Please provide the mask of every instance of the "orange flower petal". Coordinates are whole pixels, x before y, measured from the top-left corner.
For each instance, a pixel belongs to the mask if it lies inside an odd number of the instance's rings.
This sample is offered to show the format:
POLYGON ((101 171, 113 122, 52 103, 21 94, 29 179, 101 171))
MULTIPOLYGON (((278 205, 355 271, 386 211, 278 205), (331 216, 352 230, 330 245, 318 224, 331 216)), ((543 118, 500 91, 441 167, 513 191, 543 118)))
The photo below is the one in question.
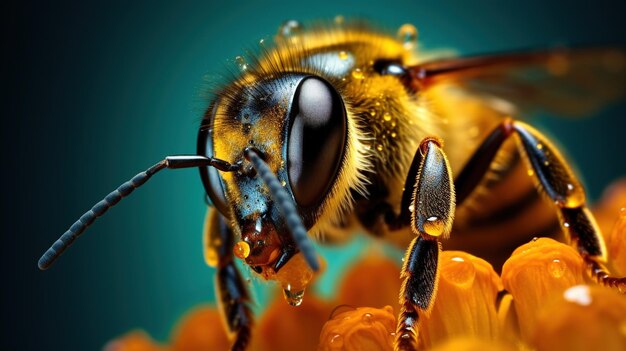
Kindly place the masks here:
POLYGON ((270 350, 274 351, 287 350, 316 350, 318 345, 319 337, 323 325, 328 319, 332 310, 331 306, 316 298, 312 294, 306 297, 300 306, 296 307, 288 305, 282 298, 276 298, 257 322, 253 335, 251 350, 270 350))
POLYGON ((614 183, 607 188, 601 200, 593 211, 599 225, 604 235, 608 252, 609 266, 616 275, 622 276, 626 276, 626 179, 622 179, 614 183))
POLYGON ((389 259, 377 254, 373 254, 359 262, 350 269, 342 280, 337 299, 336 305, 340 305, 344 304, 354 306, 382 306, 389 305, 393 307, 399 308, 399 294, 401 285, 400 274, 400 268, 398 264, 389 259))
POLYGON ((568 288, 582 283, 584 279, 584 265, 581 257, 572 247, 548 238, 541 238, 521 246, 515 250, 512 255, 504 264, 502 274, 502 279, 505 289, 513 295, 515 310, 518 317, 520 332, 523 339, 527 339, 533 333, 537 323, 537 311, 547 305, 556 297, 568 288))
POLYGON ((171 349, 174 351, 194 351, 217 350, 225 350, 230 348, 230 344, 219 312, 214 307, 196 307, 186 314, 179 322, 172 335, 171 349))
POLYGON ((579 285, 570 288, 560 295, 558 301, 539 311, 537 321, 538 327, 530 339, 531 345, 537 350, 563 351, 584 350, 626 350, 626 299, 613 290, 598 286, 579 285))
POLYGON ((350 310, 336 315, 325 324, 320 335, 319 351, 326 351, 385 350, 393 350, 394 333, 396 325, 396 319, 391 305, 380 309, 367 307, 362 307, 350 310))
POLYGON ((469 337, 453 338, 445 342, 430 350, 433 351, 514 351, 519 349, 512 345, 501 342, 503 341, 483 340, 469 337))
POLYGON ((489 340, 499 336, 499 323, 495 304, 498 291, 502 289, 502 283, 490 264, 483 260, 467 253, 459 251, 443 251, 440 260, 440 273, 439 284, 433 308, 429 316, 424 317, 420 323, 420 332, 424 346, 431 347, 451 338, 465 335, 489 340))
POLYGON ((165 351, 166 347, 156 344, 144 331, 134 331, 110 342, 104 346, 103 351, 165 351))

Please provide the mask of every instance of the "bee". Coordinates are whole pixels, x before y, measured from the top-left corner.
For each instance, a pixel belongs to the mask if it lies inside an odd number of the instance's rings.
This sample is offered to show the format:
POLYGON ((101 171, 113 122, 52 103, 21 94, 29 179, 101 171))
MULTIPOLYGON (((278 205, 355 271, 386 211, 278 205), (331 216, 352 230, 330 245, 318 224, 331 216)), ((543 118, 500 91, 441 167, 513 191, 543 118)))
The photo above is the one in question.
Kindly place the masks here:
POLYGON ((163 169, 198 168, 210 203, 204 225, 204 251, 206 263, 216 268, 216 289, 226 326, 233 336, 233 350, 244 350, 249 343, 253 321, 250 296, 235 262, 239 258, 263 279, 279 282, 289 305, 300 305, 306 288, 322 265, 312 242, 339 242, 359 229, 405 248, 396 343, 399 350, 417 350, 416 327, 421 315, 429 312, 437 289, 439 255, 443 246, 467 248, 497 259, 536 232, 561 234, 575 247, 586 262, 591 276, 602 284, 624 290, 626 279, 612 276, 608 270, 605 244, 587 204, 583 186, 556 146, 545 135, 522 120, 537 108, 561 114, 585 114, 620 97, 624 90, 625 50, 614 48, 540 50, 459 58, 431 59, 416 46, 416 29, 410 25, 401 26, 398 38, 360 22, 314 25, 307 29, 294 20, 283 24, 273 46, 263 46, 260 53, 249 58, 237 57, 240 72, 217 89, 200 125, 196 155, 169 156, 117 188, 76 221, 39 260, 39 267, 46 270, 94 220, 163 169), (478 240, 471 233, 479 228, 486 237, 478 240), (519 225, 526 212, 534 219, 519 225))

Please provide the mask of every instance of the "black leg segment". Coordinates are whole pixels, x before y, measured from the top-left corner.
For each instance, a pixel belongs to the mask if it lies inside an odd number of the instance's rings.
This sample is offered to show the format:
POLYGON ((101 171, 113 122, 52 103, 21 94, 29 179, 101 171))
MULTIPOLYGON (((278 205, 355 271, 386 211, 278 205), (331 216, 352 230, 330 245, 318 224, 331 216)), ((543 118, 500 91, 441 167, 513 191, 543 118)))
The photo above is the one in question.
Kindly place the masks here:
POLYGON ((427 137, 420 145, 418 152, 421 156, 415 156, 414 160, 420 160, 417 175, 410 171, 408 176, 413 178, 413 189, 410 207, 412 232, 416 235, 406 252, 401 274, 403 281, 400 296, 400 303, 401 307, 398 322, 395 344, 396 350, 417 350, 419 345, 418 326, 420 314, 428 313, 431 308, 436 292, 438 277, 438 265, 441 246, 440 239, 447 237, 451 229, 455 207, 455 197, 452 177, 447 159, 441 148, 441 141, 427 137))
POLYGON ((232 350, 245 350, 250 341, 253 322, 253 315, 251 309, 251 300, 244 280, 235 264, 233 254, 234 236, 224 217, 216 209, 210 209, 205 222, 204 236, 205 258, 208 264, 217 268, 215 279, 216 295, 219 306, 222 310, 226 325, 233 340, 232 350))

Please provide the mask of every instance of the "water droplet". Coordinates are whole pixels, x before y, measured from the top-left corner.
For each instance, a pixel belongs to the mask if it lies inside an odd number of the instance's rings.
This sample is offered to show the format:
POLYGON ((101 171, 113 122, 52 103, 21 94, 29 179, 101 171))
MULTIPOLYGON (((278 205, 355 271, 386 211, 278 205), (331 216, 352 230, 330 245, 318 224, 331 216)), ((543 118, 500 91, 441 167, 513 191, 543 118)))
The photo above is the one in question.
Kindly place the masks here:
POLYGON ((362 317, 362 321, 366 324, 370 324, 373 323, 373 315, 370 313, 364 313, 362 317))
POLYGON ((573 208, 578 207, 584 205, 585 201, 585 194, 583 188, 574 184, 569 183, 566 185, 567 189, 564 200, 561 205, 567 208, 573 208))
POLYGON ((417 37, 418 33, 416 27, 411 24, 404 24, 398 29, 397 34, 398 39, 402 42, 404 49, 409 50, 414 49, 417 41, 417 37))
POLYGON ((539 150, 543 149, 543 145, 540 143, 539 142, 536 146, 537 149, 539 150))
POLYGON ((385 112, 383 116, 383 119, 388 122, 389 121, 391 121, 391 115, 387 112, 385 112))
POLYGON ((334 334, 331 339, 330 342, 331 346, 332 344, 333 349, 338 348, 343 346, 343 336, 340 334, 334 334))
POLYGON ((378 144, 376 148, 377 148, 378 151, 382 151, 383 150, 383 146, 382 144, 378 144))
POLYGON ((264 46, 265 44, 265 39, 263 38, 259 40, 259 44, 260 46, 264 46))
POLYGON ((561 260, 557 259, 553 259, 548 265, 548 270, 551 275, 555 278, 561 278, 565 273, 566 269, 566 265, 561 260))
POLYGON ((235 62, 236 62, 240 70, 243 71, 247 70, 248 66, 243 56, 236 56, 235 58, 235 62))
POLYGON ((244 259, 248 257, 250 253, 250 246, 247 242, 243 241, 239 241, 238 243, 234 245, 233 250, 233 254, 240 259, 244 259))
POLYGON ((290 286, 288 285, 287 287, 283 289, 283 293, 284 297, 288 304, 292 305, 293 306, 299 306, 302 302, 305 290, 304 289, 299 291, 292 291, 290 286))
POLYGON ((283 187, 286 186, 286 182, 287 181, 283 180, 282 179, 281 184, 283 187))
POLYGON ((528 169, 527 172, 528 176, 532 176, 534 175, 534 171, 532 169, 528 169))
POLYGON ((339 58, 342 60, 347 60, 349 58, 349 54, 345 51, 340 51, 338 54, 339 58))
POLYGON ((376 101, 375 104, 376 106, 380 106, 380 102, 378 101, 376 101))
POLYGON ((414 205, 412 204, 408 207, 409 211, 409 212, 413 213, 415 209, 414 205))
POLYGON ((441 279, 445 281, 449 284, 453 284, 458 287, 470 288, 474 283, 476 278, 476 267, 470 260, 466 260, 462 257, 458 256, 453 256, 445 266, 445 269, 442 269, 441 274, 441 279))
POLYGON ((396 132, 392 132, 391 135, 392 138, 394 138, 398 135, 397 134, 396 132))
MULTIPOLYGON (((396 126, 396 122, 394 120, 391 124, 392 127, 395 127, 396 126)), ((410 124, 412 124, 411 122, 410 124)))
POLYGON ((545 165, 543 166, 549 166, 550 164, 551 163, 547 160, 545 160, 543 164, 545 165))
POLYGON ((563 222, 563 226, 566 228, 569 228, 570 224, 567 222, 563 222))
POLYGON ((289 20, 285 22, 279 27, 278 36, 281 38, 292 38, 300 34, 303 28, 302 27, 301 23, 295 20, 289 20))
POLYGON ((444 231, 445 225, 444 221, 435 216, 430 216, 432 217, 427 218, 425 222, 423 224, 423 228, 425 232, 429 235, 434 236, 438 236, 442 235, 444 231))
POLYGON ((352 71, 352 76, 354 79, 358 79, 360 80, 365 78, 364 74, 361 69, 357 68, 356 69, 352 71))

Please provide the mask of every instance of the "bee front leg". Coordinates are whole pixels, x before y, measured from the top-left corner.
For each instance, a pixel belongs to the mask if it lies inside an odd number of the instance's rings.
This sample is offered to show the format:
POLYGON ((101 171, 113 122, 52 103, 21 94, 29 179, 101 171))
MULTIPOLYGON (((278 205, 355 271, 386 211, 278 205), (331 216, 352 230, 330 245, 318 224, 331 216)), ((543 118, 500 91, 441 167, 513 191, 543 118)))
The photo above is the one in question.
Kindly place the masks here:
POLYGON ((551 201, 560 219, 562 229, 570 241, 575 247, 583 258, 588 267, 590 275, 599 283, 611 287, 616 288, 621 292, 626 292, 626 278, 612 277, 604 266, 607 261, 606 248, 600 231, 593 216, 587 207, 584 189, 579 181, 558 151, 546 137, 527 124, 509 119, 505 119, 486 139, 470 159, 458 176, 455 183, 457 191, 457 204, 461 204, 478 184, 487 172, 497 152, 505 140, 512 135, 516 135, 519 152, 523 155, 528 165, 528 174, 533 177, 537 188, 541 190, 551 201))
MULTIPOLYGON (((410 208, 411 218, 411 228, 416 237, 411 243, 405 255, 401 276, 403 280, 400 296, 400 303, 401 307, 396 335, 395 346, 396 350, 418 350, 418 324, 420 315, 429 313, 435 296, 438 279, 438 266, 441 247, 440 239, 447 237, 451 230, 455 205, 454 186, 448 161, 441 147, 441 142, 431 138, 425 138, 421 143, 415 157, 419 165, 417 174, 413 180, 413 190, 410 208)), ((413 177, 414 173, 409 171, 409 177, 413 177)), ((405 192, 410 191, 405 188, 405 192)))
POLYGON ((238 269, 234 263, 233 254, 234 236, 224 217, 220 215, 218 211, 210 207, 206 216, 204 230, 204 254, 207 264, 217 269, 215 278, 216 296, 224 323, 231 337, 234 341, 231 350, 245 350, 249 344, 253 323, 253 316, 250 306, 251 302, 247 288, 238 269))

